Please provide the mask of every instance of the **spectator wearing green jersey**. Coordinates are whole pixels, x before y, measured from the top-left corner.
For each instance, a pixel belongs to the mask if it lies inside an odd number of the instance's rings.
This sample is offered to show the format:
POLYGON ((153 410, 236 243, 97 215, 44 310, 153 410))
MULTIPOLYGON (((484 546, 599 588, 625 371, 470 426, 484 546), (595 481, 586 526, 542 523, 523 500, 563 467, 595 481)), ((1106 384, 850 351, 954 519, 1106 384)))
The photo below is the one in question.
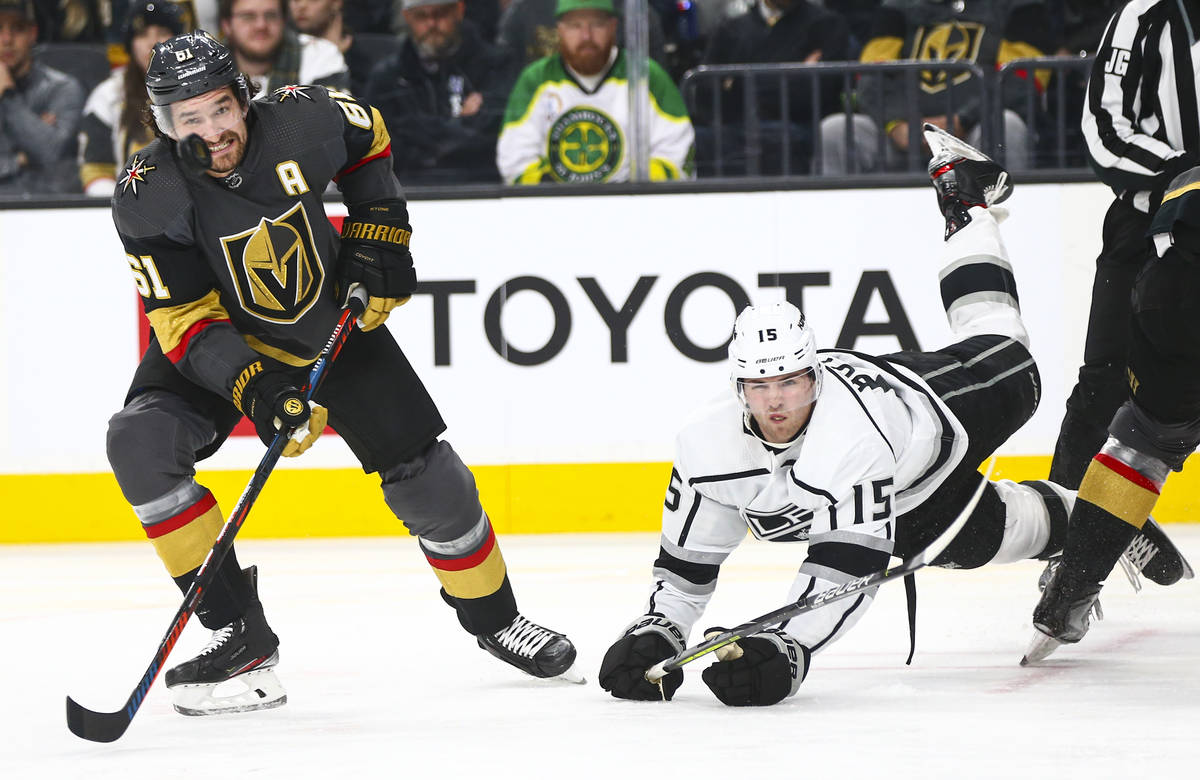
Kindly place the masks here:
MULTIPOLYGON (((626 53, 616 45, 617 19, 611 0, 558 0, 555 13, 559 38, 558 53, 537 60, 522 71, 508 99, 504 122, 497 144, 497 165, 504 181, 514 184, 534 184, 544 182, 618 182, 630 180, 628 73, 626 53)), ((658 64, 649 60, 649 178, 656 181, 693 178, 694 131, 678 89, 658 64)))

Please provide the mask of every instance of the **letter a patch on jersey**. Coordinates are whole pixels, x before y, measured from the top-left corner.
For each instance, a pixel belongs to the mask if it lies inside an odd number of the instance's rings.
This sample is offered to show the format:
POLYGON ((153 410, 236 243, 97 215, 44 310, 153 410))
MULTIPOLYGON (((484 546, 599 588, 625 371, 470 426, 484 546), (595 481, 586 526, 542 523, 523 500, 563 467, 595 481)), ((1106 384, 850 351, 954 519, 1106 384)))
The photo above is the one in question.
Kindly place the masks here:
POLYGON ((240 305, 247 313, 264 320, 281 323, 296 322, 317 300, 324 277, 323 265, 317 251, 308 218, 302 203, 297 204, 275 219, 262 218, 254 228, 220 239, 229 270, 235 283, 240 305))

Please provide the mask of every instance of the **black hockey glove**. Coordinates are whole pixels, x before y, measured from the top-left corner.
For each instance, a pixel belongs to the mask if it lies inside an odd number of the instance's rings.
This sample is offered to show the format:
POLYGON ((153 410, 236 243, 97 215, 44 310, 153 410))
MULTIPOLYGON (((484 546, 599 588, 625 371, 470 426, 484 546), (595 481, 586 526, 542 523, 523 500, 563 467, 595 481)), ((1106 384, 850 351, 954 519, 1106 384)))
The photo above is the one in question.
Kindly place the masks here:
POLYGON ((286 374, 277 370, 264 369, 262 362, 256 360, 245 367, 234 382, 232 393, 233 402, 251 421, 263 443, 269 445, 280 430, 292 430, 292 435, 282 451, 283 457, 295 457, 306 451, 321 436, 327 421, 327 410, 319 405, 306 403, 303 394, 286 374))
POLYGON ((683 670, 672 671, 660 681, 661 688, 644 677, 649 668, 679 652, 684 646, 683 632, 671 621, 658 615, 645 615, 627 628, 622 637, 609 648, 602 662, 599 677, 601 687, 617 698, 649 701, 670 700, 683 681, 683 670))
POLYGON ((365 287, 369 298, 366 309, 359 319, 362 331, 369 331, 384 323, 392 309, 406 302, 416 289, 416 277, 409 245, 411 230, 404 200, 393 199, 352 207, 343 225, 338 261, 338 297, 344 304, 352 284, 359 283, 365 287))
MULTIPOLYGON (((752 635, 716 652, 720 660, 702 671, 702 679, 722 703, 732 706, 762 706, 776 704, 795 692, 807 674, 810 656, 809 650, 781 630, 774 629, 752 635)), ((727 630, 718 628, 709 630, 708 634, 727 630)))

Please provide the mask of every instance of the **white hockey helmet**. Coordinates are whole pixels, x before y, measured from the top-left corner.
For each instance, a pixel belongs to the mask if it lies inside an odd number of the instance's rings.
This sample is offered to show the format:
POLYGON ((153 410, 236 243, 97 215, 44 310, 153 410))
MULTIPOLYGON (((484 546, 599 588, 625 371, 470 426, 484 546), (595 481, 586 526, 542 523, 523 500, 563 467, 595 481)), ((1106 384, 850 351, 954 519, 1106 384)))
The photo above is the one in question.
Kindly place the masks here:
POLYGON ((806 379, 807 392, 788 396, 788 411, 812 404, 820 394, 822 382, 814 335, 798 308, 787 301, 746 307, 737 318, 729 351, 731 384, 748 413, 755 413, 747 393, 747 387, 763 386, 771 379, 806 379))

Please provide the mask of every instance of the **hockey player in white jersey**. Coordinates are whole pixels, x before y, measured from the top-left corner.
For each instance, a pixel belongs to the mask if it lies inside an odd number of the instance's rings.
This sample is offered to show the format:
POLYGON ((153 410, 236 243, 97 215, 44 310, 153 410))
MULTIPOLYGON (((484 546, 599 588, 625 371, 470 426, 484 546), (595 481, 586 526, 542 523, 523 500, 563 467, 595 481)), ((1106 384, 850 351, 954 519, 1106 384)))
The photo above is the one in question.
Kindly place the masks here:
MULTIPOLYGON (((886 568, 891 555, 908 558, 930 543, 964 509, 982 478, 976 468, 1033 415, 1040 395, 1039 377, 1021 317, 1014 275, 998 230, 999 203, 1009 196, 1012 184, 1003 168, 960 140, 926 124, 925 136, 934 154, 929 170, 946 223, 940 290, 956 343, 941 350, 873 356, 846 350, 818 350, 812 328, 790 302, 747 307, 737 318, 730 350, 732 390, 697 412, 680 433, 663 515, 661 543, 646 613, 632 622, 605 654, 599 676, 601 685, 619 699, 670 699, 684 679, 680 669, 661 679, 661 688, 644 679, 647 668, 681 651, 715 590, 720 565, 749 531, 761 540, 808 543, 808 550, 787 598, 792 601, 886 568)), ((872 603, 874 590, 795 617, 779 627, 739 640, 737 649, 703 671, 703 682, 727 705, 770 705, 794 694, 807 674, 811 658, 851 629, 872 603)), ((1050 483, 1001 480, 988 485, 965 527, 934 564, 965 569, 1031 558, 1046 559, 1060 551, 1074 494, 1050 483)))

